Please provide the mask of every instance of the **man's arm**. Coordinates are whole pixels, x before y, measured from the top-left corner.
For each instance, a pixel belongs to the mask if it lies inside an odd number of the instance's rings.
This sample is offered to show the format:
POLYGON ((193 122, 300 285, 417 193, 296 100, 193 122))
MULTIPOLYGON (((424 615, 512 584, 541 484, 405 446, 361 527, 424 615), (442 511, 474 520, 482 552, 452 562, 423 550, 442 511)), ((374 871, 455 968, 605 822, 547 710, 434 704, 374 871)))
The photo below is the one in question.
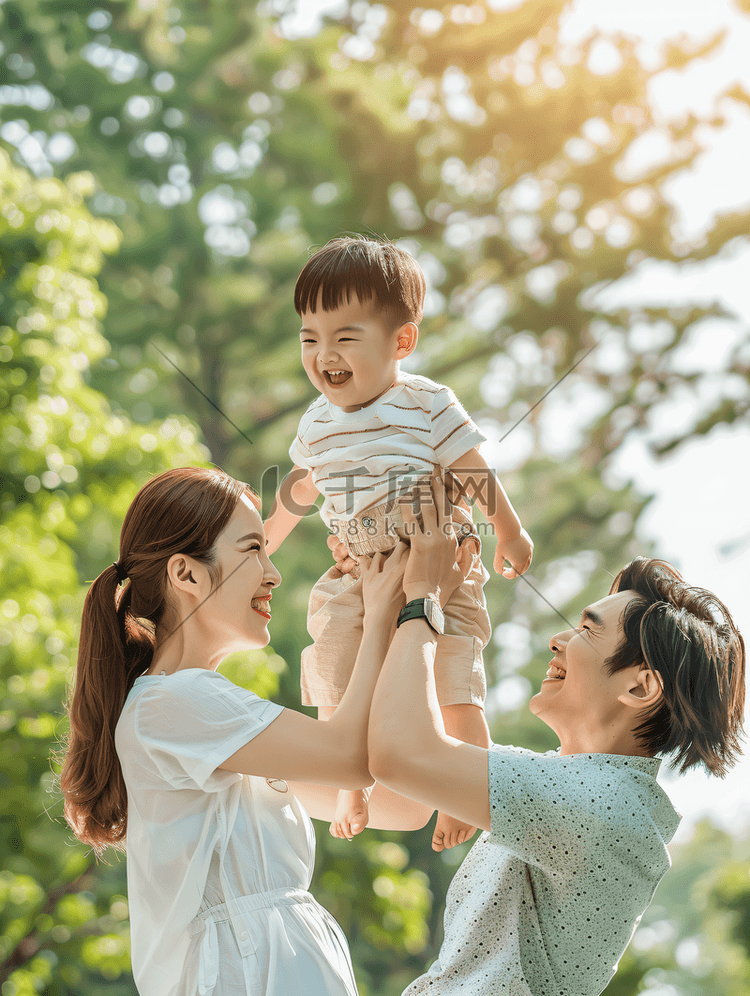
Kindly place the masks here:
MULTIPOLYGON (((436 635, 424 619, 413 619, 398 628, 389 648, 373 697, 368 730, 368 766, 377 782, 428 807, 485 830, 490 830, 490 810, 488 780, 488 750, 464 743, 446 734, 435 689, 433 667, 437 641, 436 635)), ((407 591, 407 600, 429 595, 428 591, 407 591)))
POLYGON ((319 492, 313 483, 312 472, 295 464, 290 472, 280 485, 270 514, 264 523, 267 553, 272 555, 297 524, 307 513, 319 496, 319 492))
POLYGON ((450 470, 459 481, 467 497, 473 497, 494 529, 497 545, 494 567, 497 573, 511 578, 524 573, 530 565, 533 552, 533 544, 512 505, 503 486, 476 448, 472 448, 450 466, 450 470), (513 563, 513 570, 504 567, 504 558, 513 563))
MULTIPOLYGON (((372 699, 368 731, 368 767, 377 781, 396 792, 474 826, 490 830, 490 810, 488 780, 488 750, 462 742, 446 734, 437 697, 433 669, 438 636, 423 618, 406 620, 393 635, 372 699)), ((421 525, 409 503, 402 507, 402 517, 412 541, 402 588, 407 602, 428 596, 444 606, 469 572, 473 557, 466 544, 459 547, 445 506, 446 496, 441 474, 436 471, 429 494, 420 494, 421 525)))

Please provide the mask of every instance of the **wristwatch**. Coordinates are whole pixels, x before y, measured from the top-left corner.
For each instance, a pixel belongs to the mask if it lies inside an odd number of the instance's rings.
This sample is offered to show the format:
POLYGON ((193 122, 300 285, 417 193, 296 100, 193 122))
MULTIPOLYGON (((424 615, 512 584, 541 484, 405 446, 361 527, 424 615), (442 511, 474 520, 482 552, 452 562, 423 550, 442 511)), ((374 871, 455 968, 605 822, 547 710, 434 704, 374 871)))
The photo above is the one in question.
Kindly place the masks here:
POLYGON ((424 618, 433 630, 439 635, 444 635, 444 617, 443 612, 438 602, 430 598, 419 598, 409 601, 400 612, 397 622, 397 628, 404 622, 410 619, 424 618))

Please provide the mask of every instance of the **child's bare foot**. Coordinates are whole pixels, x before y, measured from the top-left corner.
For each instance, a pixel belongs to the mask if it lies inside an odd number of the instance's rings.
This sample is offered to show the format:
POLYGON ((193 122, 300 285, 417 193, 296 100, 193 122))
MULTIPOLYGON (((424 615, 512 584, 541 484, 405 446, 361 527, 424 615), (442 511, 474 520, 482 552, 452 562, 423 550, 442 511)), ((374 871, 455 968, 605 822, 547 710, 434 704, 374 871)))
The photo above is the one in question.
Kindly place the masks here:
POLYGON ((432 850, 439 851, 451 848, 468 840, 473 836, 477 828, 439 812, 432 840, 432 850))
POLYGON ((363 790, 349 791, 340 790, 338 794, 337 803, 334 815, 334 819, 330 826, 329 831, 332 836, 340 838, 351 839, 365 829, 369 818, 369 810, 368 797, 363 790))

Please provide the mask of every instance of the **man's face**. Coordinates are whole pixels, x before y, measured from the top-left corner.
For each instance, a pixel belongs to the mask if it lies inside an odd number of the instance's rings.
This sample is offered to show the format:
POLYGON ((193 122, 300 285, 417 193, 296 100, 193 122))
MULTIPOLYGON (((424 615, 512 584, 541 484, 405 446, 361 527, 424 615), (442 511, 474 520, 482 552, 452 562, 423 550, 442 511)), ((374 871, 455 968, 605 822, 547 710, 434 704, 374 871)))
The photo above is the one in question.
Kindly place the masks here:
POLYGON ((406 355, 399 347, 399 335, 389 324, 385 315, 373 300, 364 304, 355 296, 332 311, 322 311, 319 297, 316 312, 303 312, 300 336, 303 366, 311 382, 331 403, 347 412, 356 411, 369 404, 391 387, 396 380, 399 359, 406 355))
POLYGON ((609 676, 604 662, 613 655, 623 638, 621 621, 625 608, 636 593, 632 591, 622 591, 607 596, 582 610, 580 627, 558 633, 548 643, 554 655, 540 691, 530 700, 529 709, 558 734, 565 750, 565 741, 596 741, 598 734, 607 730, 623 708, 617 697, 633 682, 629 670, 609 676))

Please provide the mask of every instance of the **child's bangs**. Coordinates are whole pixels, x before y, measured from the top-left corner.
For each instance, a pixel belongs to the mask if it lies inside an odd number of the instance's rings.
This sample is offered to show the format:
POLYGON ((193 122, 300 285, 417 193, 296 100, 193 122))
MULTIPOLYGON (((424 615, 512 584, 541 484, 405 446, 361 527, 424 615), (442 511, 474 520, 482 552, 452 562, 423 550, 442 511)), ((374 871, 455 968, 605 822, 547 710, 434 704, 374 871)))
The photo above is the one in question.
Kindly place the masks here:
POLYGON ((336 258, 326 261, 329 265, 314 267, 308 266, 300 277, 295 292, 295 309, 300 315, 305 312, 316 313, 319 304, 323 311, 333 311, 342 305, 351 303, 353 297, 365 304, 374 298, 381 303, 386 303, 388 296, 382 274, 378 268, 357 265, 358 260, 350 258, 336 258), (381 284, 383 293, 378 293, 381 289, 377 284, 381 284))
POLYGON ((426 286, 425 278, 417 261, 405 251, 388 243, 382 243, 371 239, 343 236, 331 241, 312 255, 300 274, 295 288, 294 301, 295 310, 301 315, 305 312, 315 313, 319 306, 325 311, 332 311, 357 299, 362 305, 374 301, 394 326, 410 321, 418 323, 422 320, 422 309, 426 286))

